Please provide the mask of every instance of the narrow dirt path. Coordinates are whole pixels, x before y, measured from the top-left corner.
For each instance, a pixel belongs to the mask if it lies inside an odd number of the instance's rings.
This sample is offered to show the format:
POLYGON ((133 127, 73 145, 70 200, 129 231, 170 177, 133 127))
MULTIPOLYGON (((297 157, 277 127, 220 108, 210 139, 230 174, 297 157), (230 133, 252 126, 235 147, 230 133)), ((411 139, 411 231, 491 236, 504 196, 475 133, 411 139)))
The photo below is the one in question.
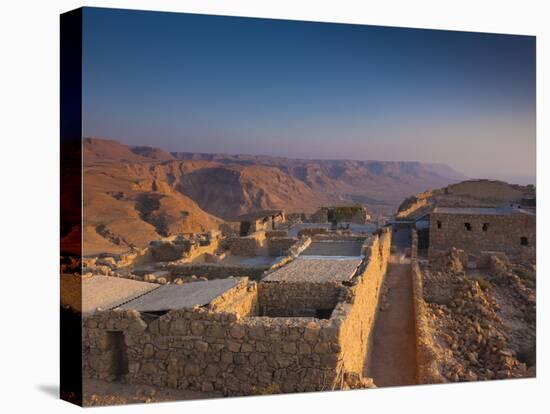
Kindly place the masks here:
POLYGON ((398 255, 393 254, 390 258, 388 269, 384 284, 388 307, 380 311, 374 329, 372 357, 367 375, 373 377, 375 383, 378 387, 391 386, 411 385, 416 383, 416 363, 414 317, 412 293, 412 284, 409 260, 399 259, 398 255))

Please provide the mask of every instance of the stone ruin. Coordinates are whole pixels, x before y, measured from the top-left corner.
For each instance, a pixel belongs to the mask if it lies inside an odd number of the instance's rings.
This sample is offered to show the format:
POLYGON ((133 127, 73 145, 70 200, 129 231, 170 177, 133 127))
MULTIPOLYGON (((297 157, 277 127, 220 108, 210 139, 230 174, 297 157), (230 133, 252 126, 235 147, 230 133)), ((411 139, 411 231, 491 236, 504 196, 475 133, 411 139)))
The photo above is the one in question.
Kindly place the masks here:
MULTIPOLYGON (((164 387, 205 391, 218 391, 226 395, 244 395, 258 393, 316 391, 373 386, 371 379, 362 377, 369 360, 373 326, 376 316, 381 286, 386 271, 392 233, 385 231, 368 238, 362 250, 365 257, 341 271, 339 278, 331 276, 332 271, 310 262, 311 272, 306 278, 300 276, 301 269, 284 268, 306 259, 296 259, 269 274, 264 280, 255 283, 246 278, 238 279, 231 288, 207 302, 191 307, 173 307, 153 300, 158 289, 173 287, 163 286, 121 306, 95 312, 85 317, 83 330, 84 372, 87 377, 111 381, 124 381, 131 384, 151 384, 164 387)), ((176 295, 176 302, 182 299, 176 295)))
POLYGON ((534 290, 526 287, 522 279, 515 273, 519 269, 526 273, 529 269, 533 271, 528 265, 514 266, 503 252, 484 252, 474 257, 478 260, 474 266, 467 266, 472 257, 463 250, 452 248, 431 258, 430 262, 420 266, 417 257, 417 236, 413 230, 411 259, 417 343, 418 383, 450 382, 529 377, 535 375, 534 344, 536 305, 534 290), (502 312, 501 305, 514 309, 514 322, 504 320, 509 316, 509 311, 502 312))

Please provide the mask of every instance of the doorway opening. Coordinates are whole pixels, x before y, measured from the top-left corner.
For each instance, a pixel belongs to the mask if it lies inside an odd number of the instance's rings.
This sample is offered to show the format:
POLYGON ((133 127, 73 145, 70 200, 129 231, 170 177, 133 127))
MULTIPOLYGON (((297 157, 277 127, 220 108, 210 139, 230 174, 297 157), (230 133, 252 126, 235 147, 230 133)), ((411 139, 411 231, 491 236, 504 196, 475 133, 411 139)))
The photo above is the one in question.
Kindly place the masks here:
POLYGON ((129 374, 128 365, 127 350, 124 333, 120 331, 107 331, 107 342, 111 357, 111 372, 117 381, 122 379, 124 375, 129 374))

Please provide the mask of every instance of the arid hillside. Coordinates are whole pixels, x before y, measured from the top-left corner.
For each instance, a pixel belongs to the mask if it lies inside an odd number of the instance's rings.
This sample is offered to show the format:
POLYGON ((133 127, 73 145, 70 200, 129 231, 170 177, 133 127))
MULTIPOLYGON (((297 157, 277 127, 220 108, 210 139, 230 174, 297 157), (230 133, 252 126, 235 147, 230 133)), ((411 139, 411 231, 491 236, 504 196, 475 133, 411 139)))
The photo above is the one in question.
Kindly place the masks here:
POLYGON ((85 165, 84 188, 84 244, 85 254, 95 254, 103 252, 121 252, 129 250, 131 246, 142 247, 152 240, 158 239, 163 236, 185 232, 198 232, 218 228, 222 220, 205 212, 192 199, 178 191, 174 179, 180 171, 172 169, 173 165, 167 166, 143 163, 137 164, 109 163, 85 165))
POLYGON ((425 164, 417 162, 393 162, 342 160, 311 160, 264 156, 190 153, 171 153, 176 159, 188 161, 209 161, 221 164, 222 168, 226 166, 238 166, 255 174, 261 169, 268 175, 268 171, 280 173, 273 177, 272 184, 278 183, 281 177, 286 176, 300 187, 304 185, 327 202, 359 202, 365 204, 372 210, 394 211, 404 198, 415 193, 461 181, 465 177, 445 165, 437 164, 425 164))
POLYGON ((320 205, 347 202, 361 202, 374 211, 392 212, 406 196, 459 181, 461 176, 446 166, 424 164, 416 162, 394 162, 331 160, 302 160, 263 156, 186 153, 170 153, 154 147, 129 147, 116 141, 86 138, 84 142, 83 154, 85 170, 84 189, 84 212, 85 216, 84 237, 88 253, 125 251, 131 246, 140 247, 159 237, 182 232, 194 232, 217 228, 221 222, 249 212, 268 209, 283 209, 287 211, 313 213, 320 205))
POLYGON ((478 207, 489 207, 511 205, 509 204, 529 206, 536 195, 534 186, 523 186, 510 184, 501 181, 487 180, 470 180, 450 185, 443 188, 422 193, 416 195, 408 198, 399 206, 397 216, 401 218, 413 217, 417 217, 432 210, 435 206, 446 207, 457 207, 461 206, 478 207))

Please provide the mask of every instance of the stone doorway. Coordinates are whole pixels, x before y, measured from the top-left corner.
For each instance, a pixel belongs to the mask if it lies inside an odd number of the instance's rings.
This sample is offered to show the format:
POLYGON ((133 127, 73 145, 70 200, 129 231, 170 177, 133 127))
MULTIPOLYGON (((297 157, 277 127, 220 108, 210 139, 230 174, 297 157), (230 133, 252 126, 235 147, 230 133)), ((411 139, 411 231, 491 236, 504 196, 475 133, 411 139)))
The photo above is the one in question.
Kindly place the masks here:
POLYGON ((122 380, 129 371, 128 366, 127 347, 125 341, 125 336, 123 332, 119 331, 107 331, 107 345, 111 356, 110 361, 112 378, 116 381, 122 380))

